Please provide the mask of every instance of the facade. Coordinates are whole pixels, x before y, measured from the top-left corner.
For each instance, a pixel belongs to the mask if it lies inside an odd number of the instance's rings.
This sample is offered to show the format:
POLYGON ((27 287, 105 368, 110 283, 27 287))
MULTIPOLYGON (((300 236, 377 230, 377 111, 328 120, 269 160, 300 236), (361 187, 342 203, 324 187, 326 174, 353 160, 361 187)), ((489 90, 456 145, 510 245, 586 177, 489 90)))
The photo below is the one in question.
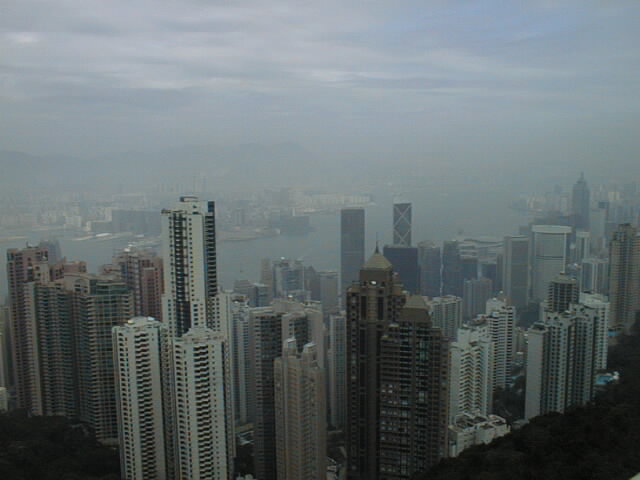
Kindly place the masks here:
POLYGON ((491 412, 493 399, 494 345, 486 325, 478 326, 463 326, 458 331, 457 340, 451 343, 450 350, 451 359, 450 370, 449 411, 449 423, 454 423, 457 416, 464 413, 487 415, 491 412))
POLYGON ((327 364, 329 408, 329 417, 331 426, 338 429, 343 429, 345 425, 347 400, 346 391, 346 351, 347 345, 346 318, 344 314, 338 315, 330 315, 329 320, 327 364))
POLYGON ((192 327, 210 327, 213 321, 212 302, 218 292, 216 256, 215 215, 215 202, 200 202, 197 197, 183 196, 174 209, 162 209, 162 227, 164 278, 163 311, 163 319, 170 327, 172 336, 180 336, 192 327))
POLYGON ((278 480, 297 480, 318 479, 326 477, 327 461, 327 432, 326 384, 325 371, 317 364, 315 344, 311 343, 304 345, 302 353, 298 353, 296 338, 287 340, 281 356, 274 361, 274 383, 276 422, 276 459, 278 480))
POLYGON ((527 419, 550 412, 564 412, 566 408, 576 405, 583 405, 592 400, 594 393, 595 375, 598 369, 598 364, 606 353, 600 351, 605 345, 598 341, 598 331, 602 331, 601 320, 596 309, 581 305, 572 305, 569 310, 561 313, 547 312, 544 321, 535 324, 529 329, 526 366, 527 384, 525 399, 525 418, 527 419))
POLYGON ((567 262, 568 243, 572 228, 558 225, 534 225, 532 228, 532 249, 531 260, 532 270, 531 291, 532 299, 536 301, 540 301, 546 298, 549 284, 558 274, 564 272, 567 262))
MULTIPOLYGON (((276 426, 274 360, 282 355, 283 341, 294 337, 298 351, 302 351, 303 346, 311 340, 314 329, 309 327, 309 319, 304 311, 296 302, 279 301, 271 307, 255 308, 250 310, 249 321, 249 412, 254 421, 254 467, 257 478, 267 480, 277 480, 276 461, 276 426)), ((317 310, 312 316, 322 324, 322 315, 317 310)))
POLYGON ((420 291, 421 295, 431 297, 439 297, 441 293, 441 257, 440 248, 431 242, 420 242, 418 245, 418 259, 420 275, 420 291))
POLYGON ((407 479, 425 471, 445 455, 448 395, 448 345, 440 329, 432 327, 426 304, 420 296, 405 298, 400 284, 394 281, 392 266, 386 258, 376 251, 361 271, 359 284, 351 287, 347 293, 347 391, 348 398, 346 440, 348 463, 348 479, 407 479))
POLYGON ((502 283, 505 294, 509 300, 510 304, 518 308, 525 308, 529 302, 529 238, 526 236, 506 236, 504 239, 504 256, 502 276, 502 283))
POLYGON ((577 230, 575 236, 575 242, 573 254, 573 262, 579 264, 581 263, 583 259, 589 257, 591 253, 591 235, 589 231, 577 230))
POLYGON ((589 257, 582 260, 580 276, 580 288, 581 292, 586 292, 602 294, 607 294, 609 290, 609 263, 607 259, 589 257))
POLYGON ((365 247, 365 210, 362 208, 341 209, 340 250, 341 261, 340 274, 340 296, 342 297, 352 282, 358 279, 359 271, 365 261, 364 255, 365 247))
POLYGON ((429 299, 427 303, 431 320, 434 326, 440 327, 443 331, 444 335, 451 340, 455 340, 458 329, 462 326, 463 314, 463 302, 462 298, 450 295, 429 299))
POLYGON ((495 439, 505 435, 510 432, 510 428, 505 419, 496 415, 484 415, 460 414, 449 427, 449 457, 456 457, 463 451, 471 446, 491 443, 495 439))
POLYGON ((80 403, 80 419, 86 422, 94 429, 97 439, 103 443, 116 444, 118 437, 113 356, 112 328, 124 324, 133 316, 134 309, 132 296, 124 282, 118 278, 88 275, 84 275, 66 275, 64 279, 66 288, 75 292, 73 299, 73 305, 75 320, 75 332, 78 370, 77 372, 80 403))
POLYGON ((196 479, 228 480, 232 470, 233 446, 233 437, 230 387, 228 383, 226 341, 222 335, 204 327, 194 327, 180 337, 172 340, 173 407, 175 418, 175 429, 177 472, 178 478, 196 479))
POLYGON ((462 259, 460 254, 459 243, 455 240, 445 241, 443 245, 442 256, 442 296, 450 295, 462 297, 463 293, 463 274, 462 259))
POLYGON ((119 267, 122 276, 127 286, 133 293, 135 313, 136 316, 152 317, 160 321, 162 320, 163 269, 162 259, 151 250, 127 248, 113 257, 113 264, 119 267))
POLYGON ((610 327, 617 331, 629 332, 635 323, 640 306, 640 254, 640 239, 636 228, 629 224, 621 224, 614 233, 609 246, 610 258, 609 263, 610 267, 609 286, 610 312, 610 327))
POLYGON ((571 212, 575 217, 575 226, 577 229, 588 230, 590 225, 590 192, 582 172, 581 175, 577 182, 573 185, 571 200, 571 212))
POLYGON ((568 310, 569 306, 578 302, 579 294, 578 286, 576 280, 564 274, 559 274, 549 285, 547 301, 546 300, 545 310, 558 313, 568 310))
POLYGON ((383 254, 392 264, 397 275, 405 290, 413 294, 419 294, 419 277, 418 254, 418 248, 407 246, 390 246, 386 245, 383 250, 383 254))
POLYGON ((410 247, 412 244, 412 203, 394 203, 393 208, 393 246, 401 246, 410 247))
POLYGON ((10 325, 10 341, 12 348, 12 360, 16 407, 38 412, 39 406, 39 399, 32 394, 36 388, 34 376, 38 375, 33 369, 34 348, 33 339, 34 334, 29 328, 30 324, 27 320, 30 310, 25 298, 26 284, 33 282, 48 282, 51 278, 51 270, 48 263, 48 249, 41 247, 28 247, 24 249, 7 249, 7 266, 9 297, 9 304, 11 312, 10 325))
POLYGON ((305 290, 305 268, 303 264, 300 260, 294 260, 282 258, 273 263, 273 278, 272 282, 273 288, 273 298, 286 298, 290 296, 299 298, 302 291, 302 296, 306 299, 308 294, 305 290))
POLYGON ((165 424, 165 390, 171 386, 162 380, 166 379, 168 344, 168 327, 149 317, 135 317, 125 324, 113 328, 114 365, 118 418, 118 429, 122 478, 130 480, 164 480, 169 478, 167 464, 172 455, 166 455, 165 428, 168 432, 170 426, 165 424))
POLYGON ((479 278, 477 279, 465 280, 463 286, 463 317, 468 320, 485 311, 487 300, 492 297, 493 289, 492 281, 487 278, 479 278))
POLYGON ((601 294, 581 293, 579 299, 580 304, 595 310, 598 320, 595 334, 596 350, 595 368, 600 371, 607 369, 608 337, 610 313, 610 305, 607 297, 601 294))
POLYGON ((489 330, 489 333, 494 344, 494 366, 493 379, 494 391, 499 388, 503 389, 507 387, 510 375, 514 367, 516 348, 516 309, 512 306, 507 306, 505 302, 500 302, 495 300, 491 300, 486 303, 490 306, 487 311, 487 316, 483 318, 489 330))

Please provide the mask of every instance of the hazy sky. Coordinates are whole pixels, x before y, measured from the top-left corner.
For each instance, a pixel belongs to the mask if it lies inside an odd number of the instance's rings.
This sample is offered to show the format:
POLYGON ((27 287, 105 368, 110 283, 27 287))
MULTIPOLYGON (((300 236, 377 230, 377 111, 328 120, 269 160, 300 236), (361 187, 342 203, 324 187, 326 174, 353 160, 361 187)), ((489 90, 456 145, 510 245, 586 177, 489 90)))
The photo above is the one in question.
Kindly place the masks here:
POLYGON ((426 1, 360 1, 70 0, 2 0, 0 7, 0 148, 39 153, 49 152, 78 154, 190 144, 293 141, 316 151, 418 152, 433 147, 441 151, 461 145, 482 145, 486 152, 504 143, 580 143, 621 145, 623 154, 636 151, 640 101, 640 1, 627 1, 426 1))

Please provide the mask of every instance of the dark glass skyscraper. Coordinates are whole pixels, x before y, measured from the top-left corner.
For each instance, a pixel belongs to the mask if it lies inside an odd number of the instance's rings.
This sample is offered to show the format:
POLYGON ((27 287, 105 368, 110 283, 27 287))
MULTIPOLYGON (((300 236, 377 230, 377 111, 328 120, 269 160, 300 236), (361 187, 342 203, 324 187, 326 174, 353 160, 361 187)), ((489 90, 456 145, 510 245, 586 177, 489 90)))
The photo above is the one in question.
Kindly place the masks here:
POLYGON ((579 180, 575 183, 573 187, 571 200, 572 204, 572 213, 575 217, 575 225, 576 229, 585 230, 589 230, 590 220, 590 191, 584 178, 584 174, 582 172, 579 180))
POLYGON ((463 291, 463 272, 462 261, 457 240, 444 241, 442 256, 442 295, 452 295, 462 297, 463 291))
POLYGON ((358 279, 359 272, 364 262, 365 236, 365 212, 363 208, 347 208, 341 210, 341 228, 340 232, 341 238, 341 298, 352 282, 358 279))
POLYGON ((418 257, 420 277, 420 288, 421 294, 431 297, 439 297, 441 292, 441 249, 431 242, 425 242, 418 243, 418 257))
POLYGON ((420 289, 419 284, 418 249, 414 247, 397 246, 385 246, 383 250, 384 256, 390 261, 402 284, 404 289, 414 294, 418 294, 420 289))

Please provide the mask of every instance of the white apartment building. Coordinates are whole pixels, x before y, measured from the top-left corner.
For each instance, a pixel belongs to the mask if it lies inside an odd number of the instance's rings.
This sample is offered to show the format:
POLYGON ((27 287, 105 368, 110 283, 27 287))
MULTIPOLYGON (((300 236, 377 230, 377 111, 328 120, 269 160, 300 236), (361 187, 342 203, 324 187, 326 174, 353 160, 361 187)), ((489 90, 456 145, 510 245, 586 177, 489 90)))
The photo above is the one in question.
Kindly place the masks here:
POLYGON ((120 457, 122 478, 128 480, 164 480, 168 478, 167 461, 165 442, 165 428, 171 427, 165 424, 163 399, 165 399, 164 389, 170 387, 162 381, 167 367, 164 362, 168 339, 168 327, 149 317, 135 317, 122 326, 113 327, 114 362, 115 382, 117 404, 120 457))
POLYGON ((449 427, 449 433, 448 437, 449 443, 449 457, 456 457, 464 450, 474 445, 487 444, 495 439, 505 435, 510 432, 510 428, 505 419, 496 415, 491 415, 487 416, 481 415, 462 414, 457 417, 449 427))
POLYGON ((232 468, 233 436, 233 424, 230 392, 231 388, 228 384, 227 345, 222 335, 204 327, 193 327, 181 337, 172 340, 173 365, 173 394, 175 419, 176 454, 178 478, 196 479, 227 480, 232 468))
POLYGON ((490 413, 492 407, 493 391, 494 345, 486 325, 464 326, 458 330, 457 341, 450 343, 450 355, 449 422, 452 423, 457 416, 464 413, 486 415, 490 413))
POLYGON ((175 208, 162 210, 161 225, 162 229, 164 278, 163 311, 163 319, 170 327, 171 335, 179 337, 192 327, 206 327, 220 330, 212 303, 218 291, 217 280, 215 223, 215 202, 200 202, 197 197, 183 196, 175 208))

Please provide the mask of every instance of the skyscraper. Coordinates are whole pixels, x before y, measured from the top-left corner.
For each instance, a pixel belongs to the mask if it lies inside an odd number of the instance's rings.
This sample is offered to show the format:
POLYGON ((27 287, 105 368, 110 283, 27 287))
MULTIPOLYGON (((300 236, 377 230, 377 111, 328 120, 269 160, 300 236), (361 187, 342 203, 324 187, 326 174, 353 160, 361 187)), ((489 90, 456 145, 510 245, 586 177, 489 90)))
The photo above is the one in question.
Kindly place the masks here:
POLYGON ((419 278, 418 255, 418 248, 407 246, 393 246, 385 245, 383 251, 384 255, 392 264, 404 289, 413 294, 419 294, 419 278))
POLYGON ((461 327, 458 331, 457 340, 451 344, 450 386, 449 407, 449 423, 454 423, 456 417, 463 413, 487 415, 492 411, 493 386, 494 345, 486 325, 467 326, 461 327))
POLYGON ((578 302, 579 294, 577 282, 576 280, 564 274, 559 274, 555 279, 550 282, 548 290, 548 294, 545 309, 547 311, 561 313, 567 310, 570 305, 578 302))
POLYGON ((172 344, 172 371, 174 379, 173 392, 174 405, 177 471, 180 478, 196 479, 228 480, 231 474, 233 453, 233 425, 231 405, 231 387, 228 383, 226 342, 224 336, 204 327, 194 327, 178 338, 174 338, 172 344))
POLYGON ((340 271, 341 283, 341 298, 352 282, 358 279, 359 271, 364 263, 365 235, 365 210, 362 208, 348 208, 341 210, 340 246, 341 264, 340 271))
POLYGON ((113 258, 113 264, 117 265, 128 287, 133 293, 135 313, 136 316, 152 317, 160 321, 162 320, 163 267, 162 260, 153 251, 133 248, 126 248, 113 258))
POLYGON ((525 399, 525 418, 529 419, 535 416, 551 412, 564 412, 566 408, 576 405, 584 405, 592 399, 594 394, 594 382, 599 360, 604 354, 599 350, 607 345, 597 341, 597 332, 602 329, 599 325, 603 320, 599 317, 596 309, 581 305, 573 304, 569 310, 561 313, 547 312, 543 321, 535 323, 528 331, 528 341, 526 367, 527 385, 525 399))
POLYGON ((287 312, 276 306, 251 309, 249 319, 249 353, 250 357, 249 380, 249 404, 250 414, 254 419, 254 467, 257 479, 276 480, 277 476, 276 465, 276 426, 274 360, 281 356, 284 339, 294 338, 299 352, 310 339, 308 319, 304 313, 299 311, 287 312))
POLYGON ((441 328, 446 338, 451 340, 455 340, 458 329, 462 325, 463 317, 463 302, 462 298, 456 296, 448 295, 447 296, 431 298, 428 302, 429 312, 433 325, 441 328))
POLYGON ((440 248, 431 242, 420 242, 418 245, 418 258, 420 277, 420 294, 431 298, 440 296, 441 288, 441 259, 440 248))
POLYGON ((614 233, 609 246, 610 255, 609 259, 610 269, 609 287, 610 309, 610 327, 615 330, 629 332, 636 320, 640 306, 640 247, 640 239, 636 228, 629 224, 621 224, 614 233))
POLYGON ((512 305, 519 309, 527 306, 529 299, 529 238, 525 236, 506 236, 504 239, 504 259, 502 276, 504 292, 512 305))
POLYGON ((487 325, 492 340, 494 345, 494 353, 493 357, 494 361, 493 378, 494 390, 506 388, 510 374, 513 369, 516 351, 515 347, 516 339, 516 311, 515 307, 506 305, 506 303, 494 299, 488 301, 487 316, 483 318, 487 325))
POLYGON ((412 244, 411 240, 412 228, 412 203, 394 203, 393 208, 393 246, 404 246, 408 247, 412 244))
POLYGON ((16 404, 18 408, 33 410, 36 406, 37 399, 32 394, 35 387, 33 376, 37 373, 33 370, 32 362, 33 356, 31 339, 33 335, 29 330, 29 325, 27 321, 29 310, 25 297, 26 287, 29 282, 50 280, 50 271, 48 263, 48 252, 46 248, 36 247, 28 247, 24 249, 7 249, 7 265, 9 296, 9 304, 11 311, 10 328, 9 328, 12 351, 13 374, 15 385, 16 404))
POLYGON ((116 277, 85 275, 66 275, 64 279, 67 289, 76 291, 73 300, 73 306, 75 318, 75 327, 76 349, 78 357, 78 386, 80 393, 80 419, 86 422, 94 429, 97 439, 105 443, 116 443, 118 438, 113 356, 112 328, 123 324, 133 317, 133 299, 124 282, 116 277))
POLYGON ((200 202, 197 197, 183 196, 175 208, 162 210, 162 229, 164 274, 163 319, 170 327, 172 336, 180 336, 192 327, 210 327, 213 321, 213 302, 218 291, 216 257, 215 216, 215 202, 200 202))
POLYGON ((121 468, 121 476, 126 479, 136 480, 151 479, 163 480, 171 477, 167 473, 167 462, 173 455, 166 455, 165 436, 165 407, 166 390, 172 386, 164 381, 168 367, 167 357, 169 340, 167 326, 149 317, 135 317, 122 326, 114 327, 113 332, 115 382, 118 416, 118 426, 121 468))
POLYGON ((327 414, 326 401, 325 372, 317 363, 316 348, 313 343, 305 344, 302 353, 298 353, 296 340, 292 338, 287 340, 281 356, 274 361, 274 374, 276 425, 276 456, 278 480, 297 480, 318 479, 326 477, 327 461, 326 445, 327 441, 327 427, 326 422, 327 414))
POLYGON ((330 423, 334 428, 343 429, 345 424, 346 418, 347 397, 346 388, 346 351, 347 345, 346 318, 343 313, 339 315, 330 315, 329 320, 327 363, 330 423))
POLYGON ((575 225, 576 229, 587 230, 589 229, 590 211, 590 191, 584 178, 584 174, 581 173, 580 177, 573 187, 571 199, 571 212, 575 217, 575 225))
POLYGON ((559 273, 564 272, 567 263, 568 241, 571 231, 571 227, 556 225, 534 225, 532 228, 532 256, 531 287, 533 300, 540 301, 546 297, 549 284, 559 273))
POLYGON ((432 327, 426 305, 420 296, 405 298, 400 284, 394 281, 392 266, 386 258, 376 251, 361 270, 359 285, 354 285, 347 291, 347 332, 348 404, 346 438, 349 478, 373 480, 385 478, 406 479, 425 471, 445 454, 448 396, 448 346, 439 328, 432 327))
POLYGON ((575 242, 573 254, 573 262, 578 264, 582 262, 583 259, 589 257, 591 253, 591 235, 589 231, 577 230, 575 236, 575 242))
POLYGON ((583 259, 581 264, 580 281, 580 291, 585 292, 607 294, 609 290, 609 263, 608 259, 595 258, 592 257, 583 259))
POLYGON ((465 280, 463 286, 463 302, 464 318, 470 319, 485 311, 487 301, 492 295, 492 283, 490 279, 486 278, 477 278, 479 279, 465 280))
POLYGON ((445 241, 443 245, 442 256, 442 295, 452 295, 462 297, 463 293, 463 282, 462 261, 457 240, 445 241))

